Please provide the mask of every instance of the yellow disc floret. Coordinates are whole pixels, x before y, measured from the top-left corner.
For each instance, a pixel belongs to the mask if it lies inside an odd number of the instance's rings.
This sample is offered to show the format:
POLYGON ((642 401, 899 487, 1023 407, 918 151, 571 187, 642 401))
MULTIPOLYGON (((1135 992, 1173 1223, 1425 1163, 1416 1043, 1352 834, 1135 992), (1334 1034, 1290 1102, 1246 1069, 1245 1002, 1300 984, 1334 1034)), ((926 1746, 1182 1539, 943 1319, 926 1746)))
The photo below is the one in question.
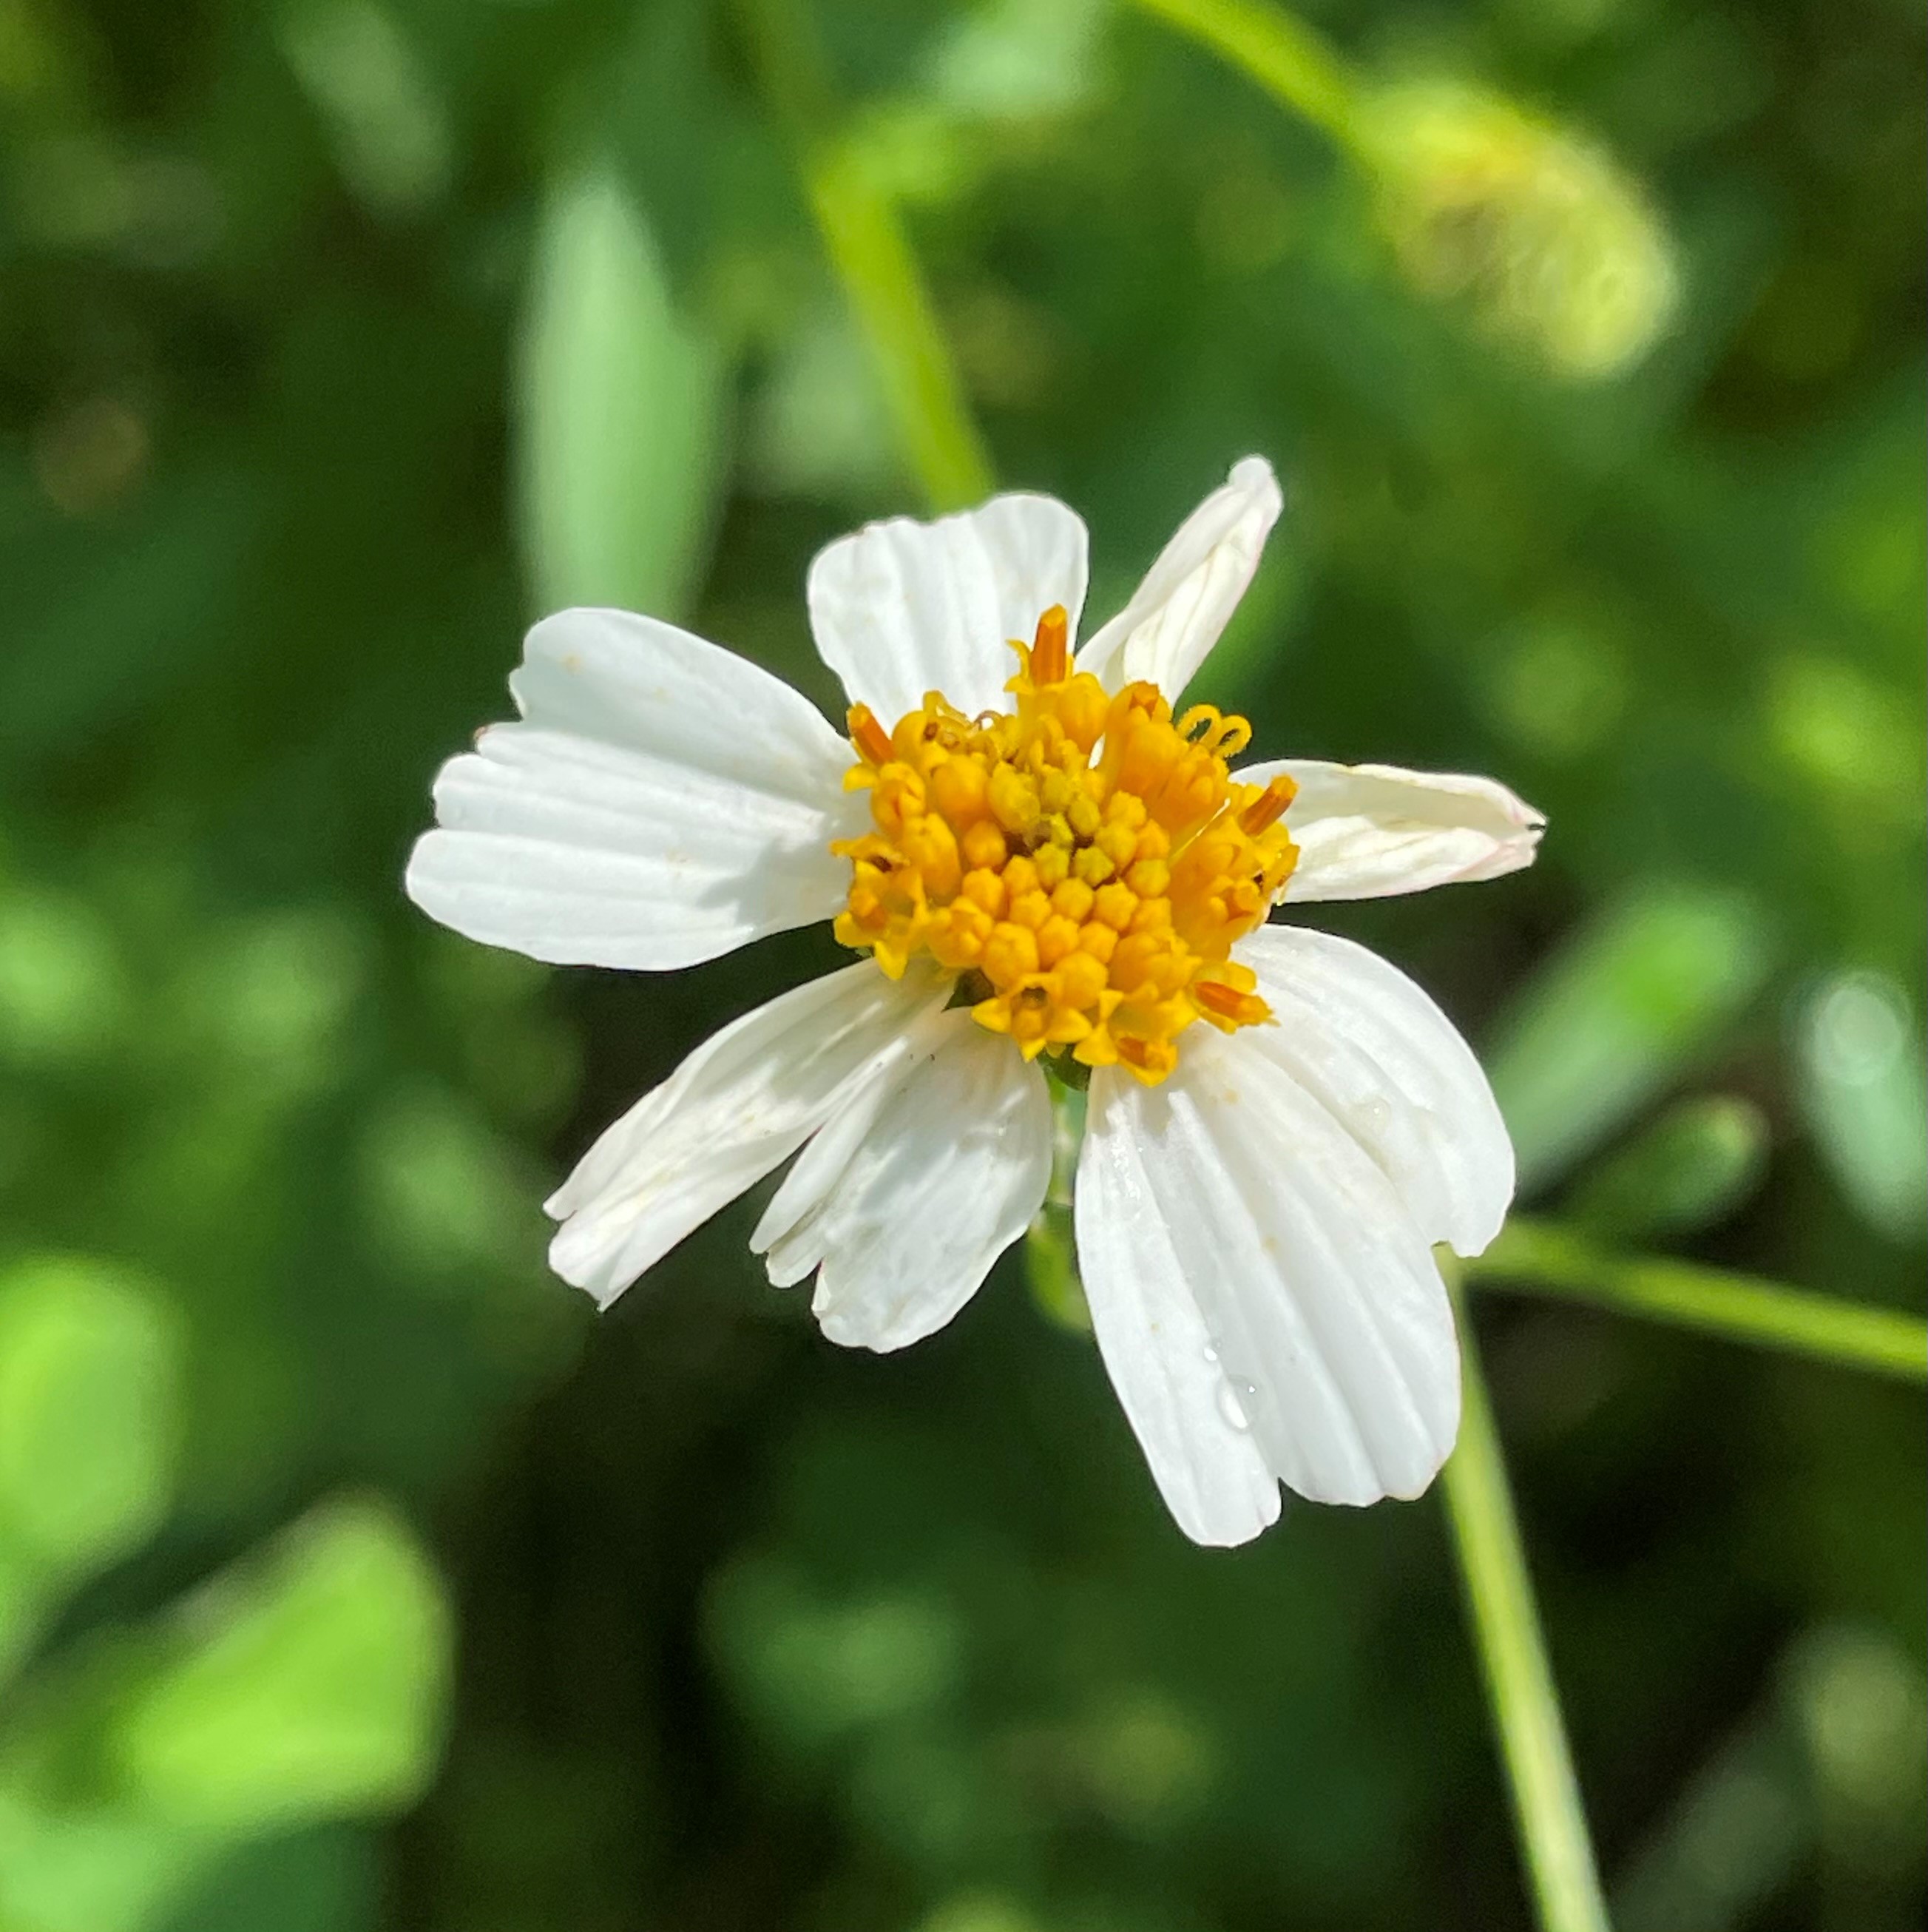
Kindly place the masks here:
POLYGON ((1251 971, 1229 958, 1232 944, 1261 922, 1298 856, 1282 820, 1294 787, 1282 776, 1264 788, 1237 782, 1227 768, 1251 738, 1246 721, 1198 705, 1177 719, 1155 686, 1137 682, 1109 696, 1093 676, 1072 670, 1066 611, 1055 606, 1041 617, 1033 644, 1014 644, 1022 669, 1009 682, 1015 710, 967 718, 934 691, 888 730, 865 706, 853 706, 847 722, 858 758, 845 782, 871 791, 872 831, 832 848, 853 862, 853 878, 835 935, 898 978, 919 955, 958 975, 979 1023, 1010 1036, 1027 1058, 1066 1052, 1086 1066, 1122 1064, 1147 1084, 1162 1081, 1177 1063, 1178 1035, 1198 1018, 1227 1031, 1270 1018, 1251 971))

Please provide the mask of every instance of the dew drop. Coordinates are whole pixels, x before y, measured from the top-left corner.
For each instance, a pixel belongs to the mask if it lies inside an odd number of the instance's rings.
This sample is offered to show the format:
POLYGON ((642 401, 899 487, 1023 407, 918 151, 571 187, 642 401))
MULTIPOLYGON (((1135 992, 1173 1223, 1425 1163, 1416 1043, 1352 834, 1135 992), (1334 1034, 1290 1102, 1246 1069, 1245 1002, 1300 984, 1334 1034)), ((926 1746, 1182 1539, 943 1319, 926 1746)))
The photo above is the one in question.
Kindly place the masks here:
POLYGON ((1216 1349, 1208 1344, 1202 1351, 1204 1360, 1209 1364, 1216 1364, 1219 1360, 1218 1354, 1216 1349))
MULTIPOLYGON (((1220 1384, 1217 1394, 1218 1405, 1223 1418, 1230 1426, 1242 1431, 1249 1429, 1249 1420, 1232 1384, 1227 1381, 1220 1384)), ((1239 1385, 1249 1391, 1251 1385, 1244 1384, 1239 1385)))

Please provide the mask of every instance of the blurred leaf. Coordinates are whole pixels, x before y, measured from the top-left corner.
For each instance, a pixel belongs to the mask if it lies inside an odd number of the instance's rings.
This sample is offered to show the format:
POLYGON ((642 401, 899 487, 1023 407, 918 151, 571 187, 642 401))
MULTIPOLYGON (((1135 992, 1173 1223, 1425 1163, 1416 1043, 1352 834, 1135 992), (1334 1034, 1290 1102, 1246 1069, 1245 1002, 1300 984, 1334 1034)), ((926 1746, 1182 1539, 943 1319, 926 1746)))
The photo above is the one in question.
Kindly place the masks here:
POLYGON ((1811 1846, 1813 1822, 1799 1749, 1772 1706, 1747 1718, 1699 1770, 1646 1844, 1639 1847, 1614 1894, 1614 1923, 1619 1932, 1723 1932, 1742 1924, 1783 1885, 1811 1846))
MULTIPOLYGON (((425 1091, 399 1094, 383 1102, 368 1120, 361 1151, 364 1201, 373 1233, 385 1254, 418 1273, 462 1274, 522 1258, 534 1261, 539 1238, 531 1199, 539 1190, 538 1174, 481 1120, 446 1094, 425 1091)), ((472 1282, 463 1280, 462 1292, 472 1293, 472 1282)))
POLYGON ((286 1533, 273 1548, 205 1589, 175 1613, 172 1657, 115 1717, 110 1746, 128 1792, 151 1814, 207 1832, 236 1837, 284 1822, 388 1810, 418 1793, 439 1755, 449 1666, 448 1614, 439 1582, 409 1533, 385 1507, 368 1501, 326 1504, 286 1533))
POLYGON ((248 555, 264 519, 261 478, 208 458, 204 451, 160 477, 118 524, 109 542, 94 524, 52 519, 44 508, 0 519, 0 554, 13 602, 7 650, 0 656, 0 746, 16 776, 29 758, 70 747, 172 695, 184 680, 246 636, 237 620, 248 555))
POLYGON ((177 1346, 170 1318, 152 1294, 106 1264, 76 1257, 17 1263, 0 1279, 0 1670, 29 1631, 34 1612, 62 1586, 135 1550, 154 1532, 166 1506, 176 1455, 177 1346))
POLYGON ((453 164, 451 132, 428 78, 391 14, 370 0, 281 0, 278 23, 281 42, 289 64, 322 118, 343 173, 358 197, 379 213, 407 216, 426 208, 447 189, 453 164))
POLYGON ((1928 1684, 1920 1660, 1885 1630, 1843 1624, 1812 1631, 1790 1652, 1784 1676, 1783 1692, 1809 1754, 1824 1852, 1856 1874, 1909 1880, 1924 1862, 1920 1820, 1928 1798, 1928 1684))
POLYGON ((745 436, 745 464, 754 484, 771 494, 859 501, 880 496, 900 469, 892 430, 866 347, 845 310, 826 308, 806 312, 783 339, 754 398, 745 436))
POLYGON ((868 1596, 830 1603, 812 1594, 807 1582, 780 1562, 751 1558, 738 1562, 716 1580, 709 1605, 709 1632, 727 1668, 741 1673, 757 1712, 787 1745, 806 1751, 854 1731, 919 1715, 949 1700, 963 1666, 963 1634, 955 1610, 934 1593, 868 1596))
POLYGON ((1928 1217, 1928 1082, 1921 1026, 1902 988, 1885 974, 1856 970, 1833 976, 1816 991, 1802 1009, 1798 1027, 1804 1118, 1843 1190, 1870 1225, 1894 1240, 1917 1238, 1928 1217))
POLYGON ((1763 983, 1770 959, 1765 921, 1746 896, 1658 885, 1606 911, 1572 939, 1510 1004, 1498 1023, 1487 1065, 1518 1151, 1522 1193, 1549 1183, 1614 1132, 1716 1043, 1763 983))
POLYGON ((1589 1172, 1576 1189, 1570 1208, 1574 1218, 1600 1234, 1630 1243, 1653 1243, 1694 1233, 1725 1218, 1753 1191, 1765 1168, 1769 1132, 1767 1118, 1754 1103, 1732 1096, 1703 1096, 1681 1100, 1589 1172))
POLYGON ((123 1016, 128 992, 111 937, 93 907, 77 896, 0 884, 0 1060, 29 1067, 84 1059, 112 1046, 123 1016))
POLYGON ((166 1932, 364 1932, 380 1922, 385 1846, 377 1834, 367 1828, 335 1824, 243 1846, 209 1870, 166 1917, 166 1932))
POLYGON ((568 173, 552 184, 543 218, 522 332, 518 380, 517 452, 523 548, 539 609, 599 604, 667 616, 679 612, 690 593, 709 536, 722 471, 724 371, 720 350, 699 327, 678 313, 659 251, 643 212, 615 172, 601 166, 568 173))
POLYGON ((8 1932, 142 1932, 193 1868, 203 1849, 192 1835, 152 1820, 110 1812, 46 1813, 0 1788, 0 1924, 8 1932))
POLYGON ((998 120, 1063 114, 1084 105, 1096 88, 1099 38, 1108 11, 1102 0, 982 0, 982 4, 957 14, 929 60, 929 92, 956 112, 998 120))

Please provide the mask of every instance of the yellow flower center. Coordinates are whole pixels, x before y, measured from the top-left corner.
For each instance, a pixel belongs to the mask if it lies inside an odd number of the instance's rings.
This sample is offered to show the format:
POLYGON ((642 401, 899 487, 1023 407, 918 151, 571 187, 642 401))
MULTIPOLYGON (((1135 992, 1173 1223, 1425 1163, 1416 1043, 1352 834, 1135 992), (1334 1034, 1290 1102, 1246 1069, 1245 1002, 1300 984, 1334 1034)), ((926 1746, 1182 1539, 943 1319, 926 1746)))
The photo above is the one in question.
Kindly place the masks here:
POLYGON ((1147 1084, 1162 1080, 1177 1064, 1178 1035, 1198 1018, 1227 1031, 1270 1018, 1251 970, 1230 960, 1232 944, 1261 922, 1298 856, 1282 819, 1295 788, 1282 776, 1263 788, 1234 781, 1227 766, 1250 742, 1247 722, 1199 705, 1177 719, 1155 686, 1141 681, 1108 696, 1095 676, 1071 670, 1066 611, 1055 606, 1041 617, 1031 646, 1013 641, 1022 669, 1009 683, 1016 710, 968 718, 935 692, 889 730, 862 704, 847 714, 857 760, 845 784, 871 790, 873 831, 832 848, 853 865, 847 907, 835 922, 840 942, 871 952, 893 979, 921 955, 955 975, 979 1023, 1011 1036, 1027 1058, 1066 1052, 1086 1066, 1122 1064, 1147 1084))

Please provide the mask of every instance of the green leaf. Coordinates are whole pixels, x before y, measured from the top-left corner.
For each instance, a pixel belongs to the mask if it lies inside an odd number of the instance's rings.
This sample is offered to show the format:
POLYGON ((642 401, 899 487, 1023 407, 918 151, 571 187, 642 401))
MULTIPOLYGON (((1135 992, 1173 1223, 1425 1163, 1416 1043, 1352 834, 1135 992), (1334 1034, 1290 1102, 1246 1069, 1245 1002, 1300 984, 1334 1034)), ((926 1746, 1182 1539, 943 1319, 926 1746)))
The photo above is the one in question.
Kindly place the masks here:
POLYGON ((154 1296, 104 1264, 75 1257, 16 1264, 0 1281, 0 1661, 25 1638, 36 1612, 63 1585, 98 1570, 142 1544, 158 1526, 170 1494, 177 1450, 177 1348, 171 1319, 154 1296))
POLYGON ((177 1613, 172 1657, 121 1705, 110 1724, 111 1750, 124 1792, 142 1811, 199 1832, 238 1838, 274 1826, 394 1809, 418 1792, 438 1757, 449 1670, 450 1616, 439 1582, 409 1532, 382 1504, 360 1500, 324 1505, 286 1533, 273 1548, 188 1600, 177 1613))
POLYGON ((44 1810, 10 1790, 0 1788, 0 1925, 7 1932, 141 1932, 193 1871, 205 1848, 192 1835, 145 1818, 111 1811, 44 1810))
POLYGON ((394 19, 372 0, 288 0, 279 10, 278 37, 286 58, 323 124, 343 176, 357 198, 379 214, 398 218, 416 215, 432 206, 447 190, 454 165, 454 143, 447 115, 427 70, 394 19))
POLYGON ((667 616, 685 606, 709 538, 721 475, 724 361, 715 342, 678 310, 658 248, 643 212, 613 168, 598 165, 567 174, 553 184, 543 218, 523 327, 517 388, 517 454, 523 547, 536 602, 543 610, 592 603, 667 616))
POLYGON ((1928 1076, 1924 1076, 1921 1028, 1903 988, 1884 974, 1852 971, 1834 976, 1818 988, 1804 1010, 1798 1028, 1804 1118, 1843 1190, 1866 1222, 1893 1240, 1918 1239, 1928 1213, 1928 1076))
POLYGON ((1747 896, 1668 885, 1653 886, 1602 914, 1564 948, 1504 1014, 1487 1064, 1517 1150, 1522 1193, 1550 1182, 1629 1121, 1719 1040, 1763 983, 1771 957, 1764 918, 1747 896))
POLYGON ((1575 1220, 1619 1240, 1651 1242, 1693 1234, 1720 1221, 1754 1190, 1765 1167, 1770 1126, 1762 1111, 1752 1102, 1734 1096, 1691 1096, 1669 1108, 1631 1142, 1593 1169, 1575 1190, 1571 1208, 1575 1220))

